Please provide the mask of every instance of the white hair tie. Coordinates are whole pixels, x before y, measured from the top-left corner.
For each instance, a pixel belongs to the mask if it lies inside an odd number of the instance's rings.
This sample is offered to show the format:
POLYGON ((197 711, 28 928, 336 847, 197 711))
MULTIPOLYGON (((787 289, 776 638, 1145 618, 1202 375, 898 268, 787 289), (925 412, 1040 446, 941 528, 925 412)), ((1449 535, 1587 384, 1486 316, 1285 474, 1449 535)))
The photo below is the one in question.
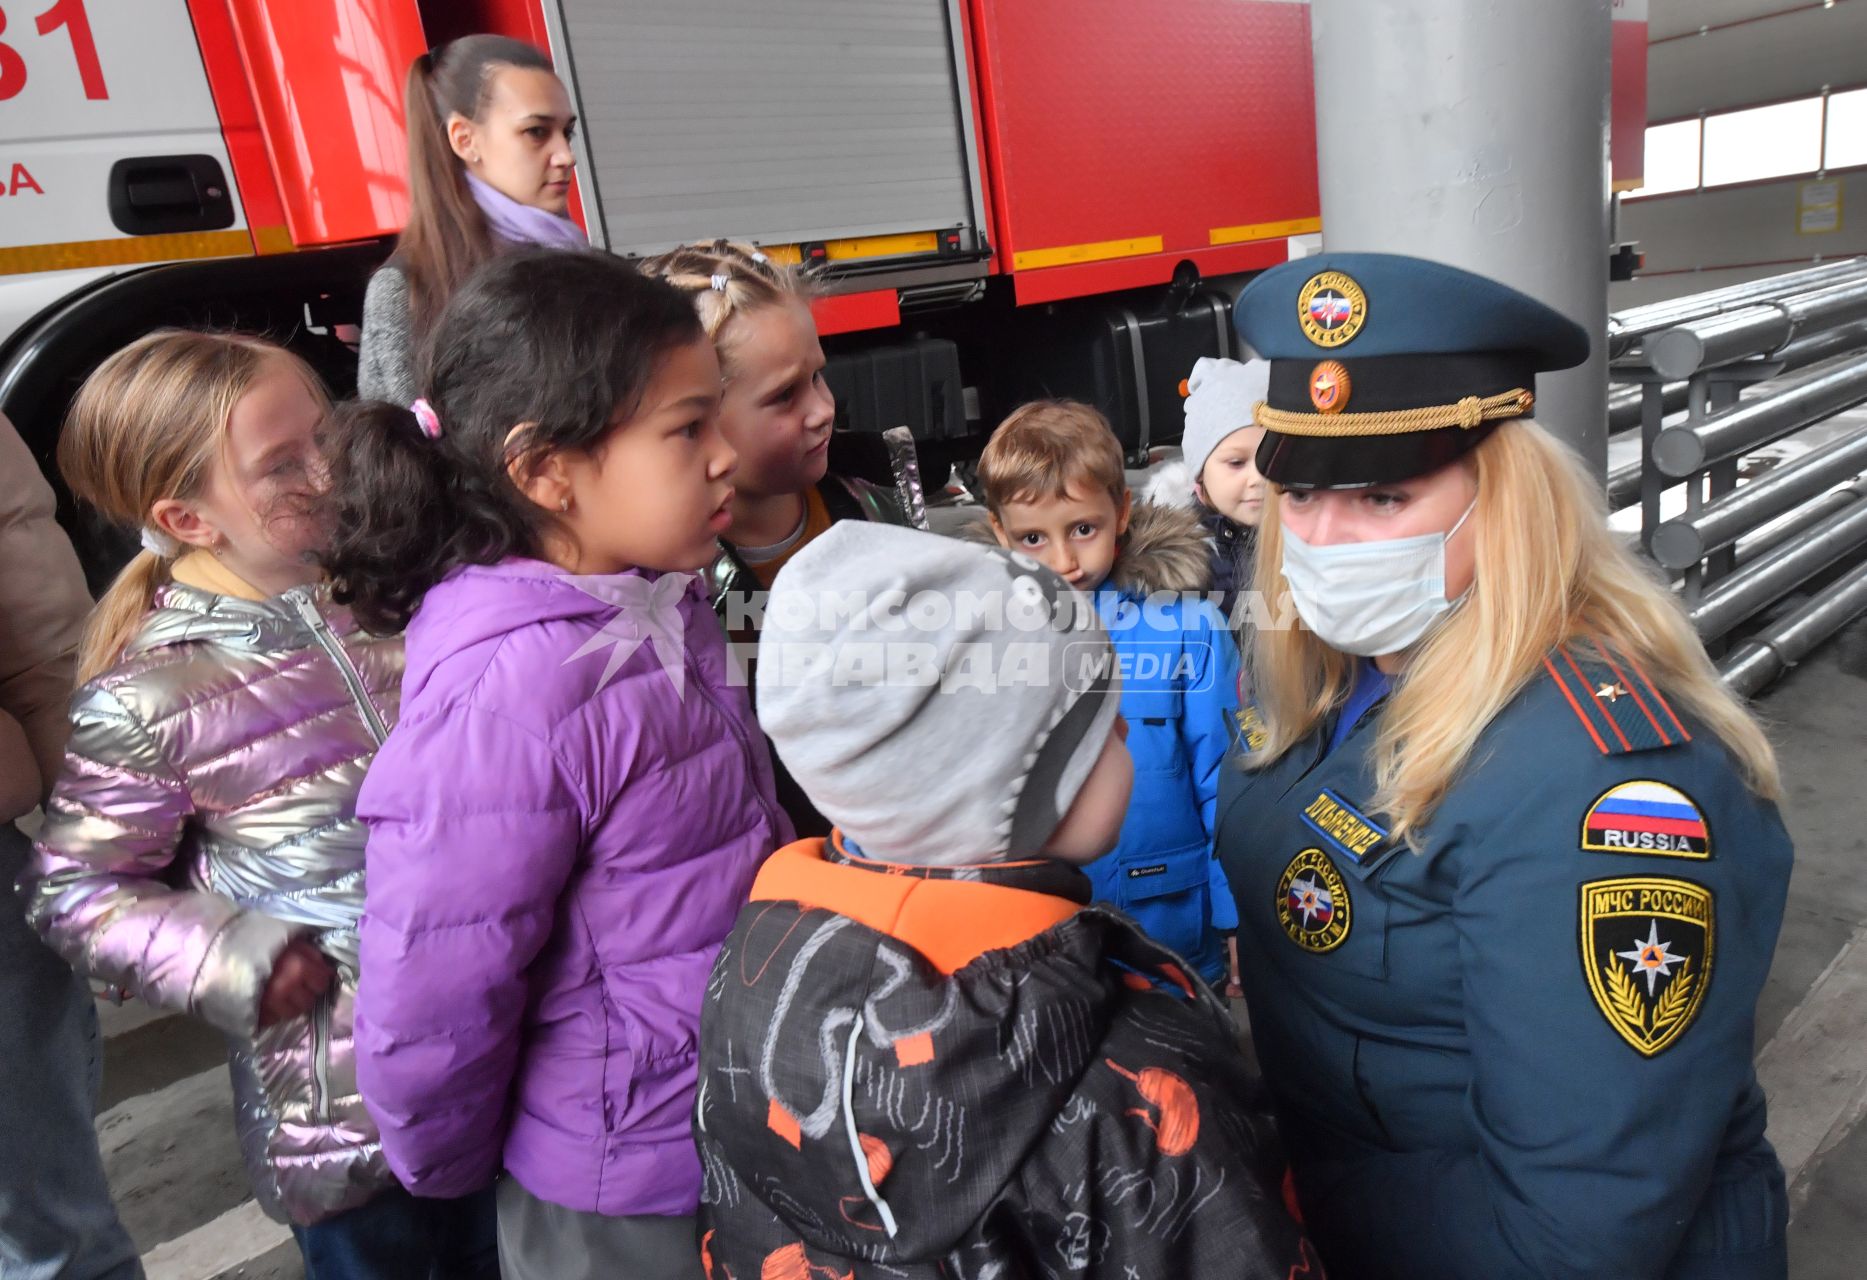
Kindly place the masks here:
POLYGON ((725 292, 730 282, 728 275, 722 273, 712 275, 710 281, 712 291, 725 292))
POLYGON ((166 533, 152 526, 145 525, 141 528, 139 541, 143 549, 162 559, 172 559, 178 554, 181 548, 179 541, 166 533))
POLYGON ((769 261, 768 257, 761 252, 754 251, 751 255, 751 260, 756 264, 764 264, 769 261))

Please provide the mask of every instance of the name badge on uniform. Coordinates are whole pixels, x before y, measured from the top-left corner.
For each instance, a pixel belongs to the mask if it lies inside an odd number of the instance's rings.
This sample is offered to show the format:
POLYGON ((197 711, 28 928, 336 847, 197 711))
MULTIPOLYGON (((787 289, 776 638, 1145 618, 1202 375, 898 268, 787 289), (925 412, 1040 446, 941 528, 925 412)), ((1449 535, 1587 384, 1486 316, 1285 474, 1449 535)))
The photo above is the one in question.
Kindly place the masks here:
POLYGON ((1384 860, 1397 847, 1386 844, 1388 832, 1331 789, 1323 788, 1301 813, 1302 820, 1357 866, 1370 869, 1384 860))

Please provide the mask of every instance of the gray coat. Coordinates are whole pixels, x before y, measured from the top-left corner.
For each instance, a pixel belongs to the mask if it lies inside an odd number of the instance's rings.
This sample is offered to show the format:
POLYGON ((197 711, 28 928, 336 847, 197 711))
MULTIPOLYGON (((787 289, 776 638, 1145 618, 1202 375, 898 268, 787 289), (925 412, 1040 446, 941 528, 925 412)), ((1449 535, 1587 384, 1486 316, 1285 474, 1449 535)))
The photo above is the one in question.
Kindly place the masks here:
POLYGON ((414 356, 414 339, 409 280, 402 270, 393 265, 384 265, 372 276, 365 294, 358 372, 358 397, 385 401, 406 407, 419 395, 414 356))
POLYGON ((258 1200, 268 1211, 306 1225, 360 1204, 394 1182, 355 1084, 351 1031, 364 886, 365 829, 354 813, 366 767, 398 714, 404 650, 400 638, 372 639, 310 587, 254 603, 174 584, 164 587, 118 666, 77 691, 72 704, 72 734, 26 881, 31 923, 79 971, 127 989, 152 1005, 198 1016, 228 1036, 241 1141, 258 1200), (257 1029, 259 999, 281 949, 294 937, 308 938, 336 963, 339 980, 309 1015, 257 1029))

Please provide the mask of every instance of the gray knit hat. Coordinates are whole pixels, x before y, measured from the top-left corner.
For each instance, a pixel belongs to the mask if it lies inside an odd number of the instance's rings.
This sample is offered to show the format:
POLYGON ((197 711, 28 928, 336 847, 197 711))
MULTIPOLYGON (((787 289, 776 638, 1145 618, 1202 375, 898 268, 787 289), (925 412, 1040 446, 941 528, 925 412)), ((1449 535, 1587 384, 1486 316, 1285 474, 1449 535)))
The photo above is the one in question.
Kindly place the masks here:
POLYGON ((1197 360, 1187 381, 1188 395, 1185 404, 1185 428, 1182 440, 1182 452, 1189 471, 1189 484, 1199 483, 1205 463, 1223 440, 1237 431, 1255 425, 1255 406, 1267 397, 1270 362, 1256 359, 1244 362, 1218 358, 1203 357, 1197 360))
POLYGON ((757 716, 781 759, 818 809, 871 858, 922 865, 951 865, 1038 854, 1059 825, 1104 748, 1119 707, 1119 677, 1112 646, 1089 599, 1028 556, 901 527, 847 520, 810 542, 778 574, 765 612, 758 652, 757 716))

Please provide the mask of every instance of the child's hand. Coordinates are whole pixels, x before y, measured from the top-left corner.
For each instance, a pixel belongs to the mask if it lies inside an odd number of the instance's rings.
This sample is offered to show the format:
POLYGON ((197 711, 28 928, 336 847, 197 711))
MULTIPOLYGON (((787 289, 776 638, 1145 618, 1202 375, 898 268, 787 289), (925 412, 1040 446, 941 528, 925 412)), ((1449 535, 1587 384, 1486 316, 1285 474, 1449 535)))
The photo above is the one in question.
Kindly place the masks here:
POLYGON ((1243 999, 1244 995, 1240 978, 1238 974, 1234 973, 1229 976, 1224 989, 1224 995, 1226 999, 1231 1000, 1243 999))
POLYGON ((260 999, 259 1028, 263 1029, 277 1022, 306 1014, 331 986, 335 974, 331 961, 311 943, 302 939, 294 939, 280 954, 260 999))

